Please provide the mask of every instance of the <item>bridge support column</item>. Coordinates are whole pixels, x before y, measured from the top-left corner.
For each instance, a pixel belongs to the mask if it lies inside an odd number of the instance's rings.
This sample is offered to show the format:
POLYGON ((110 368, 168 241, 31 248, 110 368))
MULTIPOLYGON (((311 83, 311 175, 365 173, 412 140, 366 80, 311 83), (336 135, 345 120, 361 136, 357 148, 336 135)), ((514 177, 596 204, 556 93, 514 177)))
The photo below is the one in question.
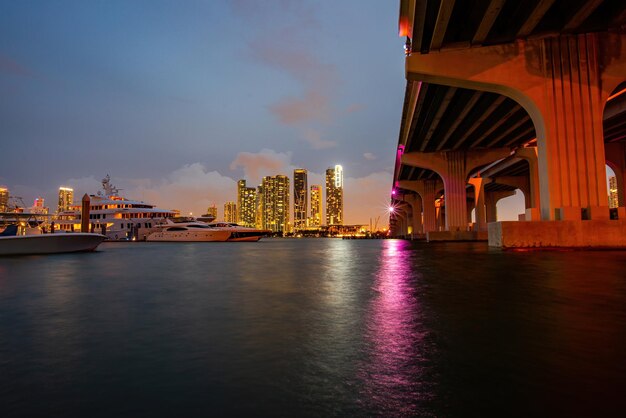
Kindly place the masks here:
POLYGON ((478 231, 487 231, 487 223, 485 201, 485 194, 484 187, 486 183, 491 180, 488 178, 477 177, 469 179, 469 183, 474 186, 474 200, 475 210, 476 226, 478 231))
POLYGON ((412 212, 412 218, 411 222, 413 235, 419 234, 423 234, 422 215, 422 199, 419 194, 413 194, 405 197, 405 201, 411 206, 412 212))
POLYGON ((493 222, 497 222, 497 205, 498 201, 504 198, 509 197, 515 195, 515 191, 499 191, 495 192, 485 192, 486 219, 487 223, 493 222))
POLYGON ((435 202, 439 181, 433 180, 424 180, 424 193, 422 196, 422 202, 424 218, 423 221, 424 225, 423 226, 424 233, 437 230, 436 222, 437 216, 435 202))
POLYGON ((437 217, 435 204, 436 192, 443 187, 443 183, 439 180, 417 180, 415 181, 401 181, 396 185, 400 188, 413 191, 417 193, 421 196, 423 215, 423 232, 425 233, 437 230, 437 217))

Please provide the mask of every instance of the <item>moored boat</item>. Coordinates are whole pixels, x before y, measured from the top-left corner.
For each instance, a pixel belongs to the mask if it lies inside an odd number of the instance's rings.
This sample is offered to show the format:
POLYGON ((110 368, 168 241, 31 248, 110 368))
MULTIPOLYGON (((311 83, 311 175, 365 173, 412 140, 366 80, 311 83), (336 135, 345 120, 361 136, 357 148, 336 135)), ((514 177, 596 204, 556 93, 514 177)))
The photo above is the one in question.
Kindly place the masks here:
POLYGON ((182 242, 222 242, 227 241, 231 234, 230 230, 219 228, 211 228, 205 223, 186 218, 176 218, 175 220, 167 219, 156 226, 156 230, 146 236, 146 241, 159 241, 182 242))
POLYGON ((0 255, 24 255, 47 254, 79 252, 93 251, 107 238, 103 235, 94 233, 62 233, 64 232, 43 234, 38 228, 28 228, 23 234, 19 234, 20 228, 16 225, 8 225, 0 235, 0 255))
POLYGON ((212 222, 208 224, 209 227, 214 228, 223 229, 231 231, 231 234, 228 241, 235 242, 255 242, 260 240, 264 236, 268 235, 271 231, 247 227, 242 226, 236 223, 230 222, 212 222))

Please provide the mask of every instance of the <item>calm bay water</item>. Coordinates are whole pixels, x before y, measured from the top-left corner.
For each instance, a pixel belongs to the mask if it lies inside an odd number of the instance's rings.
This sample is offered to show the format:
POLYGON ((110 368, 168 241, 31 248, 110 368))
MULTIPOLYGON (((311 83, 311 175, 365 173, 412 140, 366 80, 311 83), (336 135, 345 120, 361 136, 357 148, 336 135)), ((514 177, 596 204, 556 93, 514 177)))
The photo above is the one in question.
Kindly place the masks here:
POLYGON ((0 416, 292 416, 624 416, 626 406, 626 252, 501 252, 487 249, 485 245, 464 243, 432 245, 393 240, 268 239, 255 243, 109 243, 88 254, 0 258, 0 416))

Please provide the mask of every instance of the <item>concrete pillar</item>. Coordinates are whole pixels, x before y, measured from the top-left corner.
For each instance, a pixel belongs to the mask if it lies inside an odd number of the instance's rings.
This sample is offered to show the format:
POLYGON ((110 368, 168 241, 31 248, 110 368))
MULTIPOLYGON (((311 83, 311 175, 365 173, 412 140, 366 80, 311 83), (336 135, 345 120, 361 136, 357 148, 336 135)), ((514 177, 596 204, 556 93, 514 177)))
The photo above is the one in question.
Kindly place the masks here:
POLYGON ((476 177, 469 179, 469 183, 474 186, 474 201, 475 209, 476 227, 478 231, 487 231, 487 223, 485 201, 485 196, 484 185, 490 181, 490 178, 476 177))
POLYGON ((413 194, 405 196, 405 200, 411 207, 412 218, 411 219, 411 223, 413 231, 413 234, 423 234, 422 215, 422 199, 419 194, 413 194))
POLYGON ((406 153, 401 156, 401 162, 407 165, 430 169, 438 173, 443 180, 445 200, 445 229, 449 231, 463 231, 467 229, 466 185, 469 174, 476 168, 509 156, 511 152, 509 149, 490 149, 485 150, 451 151, 446 152, 426 153, 416 152, 406 153))
POLYGON ((418 180, 414 181, 399 181, 396 186, 402 189, 415 191, 421 197, 423 214, 423 231, 424 233, 437 230, 435 200, 437 191, 443 187, 443 183, 439 180, 418 180))
MULTIPOLYGON (((515 150, 515 155, 525 160, 529 166, 529 176, 527 188, 528 192, 525 189, 521 189, 525 195, 529 195, 527 200, 526 208, 537 208, 538 211, 541 205, 540 200, 539 172, 538 163, 538 151, 537 147, 526 147, 515 150)), ((522 187, 514 186, 520 188, 522 187)))
POLYGON ((396 237, 405 237, 408 233, 408 224, 407 220, 409 216, 407 209, 407 206, 408 205, 396 202, 395 208, 394 212, 390 216, 390 231, 391 236, 396 237))
POLYGON ((445 154, 447 157, 447 173, 443 176, 446 213, 446 230, 452 231, 467 230, 466 183, 466 172, 464 152, 450 152, 445 154))
POLYGON ((512 98, 526 109, 533 121, 537 134, 541 216, 543 220, 566 219, 581 219, 581 208, 585 208, 591 219, 608 219, 608 213, 602 120, 604 104, 613 90, 623 81, 626 73, 626 34, 613 32, 573 35, 563 35, 538 39, 519 40, 509 44, 445 51, 425 55, 413 54, 406 59, 407 79, 500 93, 512 98))
POLYGON ((486 217, 486 222, 497 222, 497 205, 498 201, 504 198, 515 195, 515 191, 498 191, 494 192, 486 192, 485 195, 486 217))
POLYGON ((437 190, 440 182, 435 180, 424 180, 424 194, 422 195, 423 213, 423 224, 424 233, 437 230, 436 220, 437 218, 435 203, 437 190))

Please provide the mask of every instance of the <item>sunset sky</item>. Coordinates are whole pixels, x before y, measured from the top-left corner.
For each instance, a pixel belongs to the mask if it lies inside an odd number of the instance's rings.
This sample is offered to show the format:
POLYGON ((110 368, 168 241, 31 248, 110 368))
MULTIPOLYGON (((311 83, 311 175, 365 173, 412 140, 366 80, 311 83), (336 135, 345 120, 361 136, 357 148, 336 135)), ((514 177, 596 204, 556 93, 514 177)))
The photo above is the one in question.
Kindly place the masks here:
MULTIPOLYGON (((236 181, 242 177, 255 187, 264 175, 286 174, 292 179, 294 167, 309 169, 309 184, 323 184, 324 169, 341 163, 345 174, 345 222, 367 224, 370 218, 384 216, 389 197, 405 87, 403 41, 397 34, 398 5, 396 1, 223 0, 191 1, 25 1, 2 1, 0 17, 0 136, 3 148, 0 181, 29 205, 36 196, 43 196, 51 209, 56 209, 56 190, 62 185, 73 187, 77 197, 100 190, 100 180, 108 173, 123 195, 198 215, 213 203, 221 217, 225 200, 236 200, 236 181)), ((524 209, 516 206, 509 217, 524 209)))

